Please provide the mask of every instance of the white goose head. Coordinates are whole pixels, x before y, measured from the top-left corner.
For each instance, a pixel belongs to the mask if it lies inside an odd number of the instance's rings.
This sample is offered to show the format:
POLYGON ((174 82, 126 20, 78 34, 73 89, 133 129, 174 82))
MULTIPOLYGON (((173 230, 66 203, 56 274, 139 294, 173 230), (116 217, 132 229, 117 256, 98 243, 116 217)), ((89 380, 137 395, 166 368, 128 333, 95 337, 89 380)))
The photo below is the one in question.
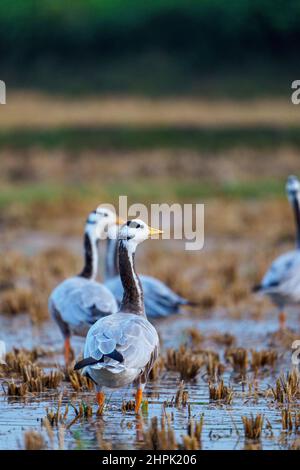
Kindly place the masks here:
POLYGON ((122 302, 119 311, 135 313, 139 315, 145 315, 145 311, 142 286, 135 270, 135 265, 134 260, 135 256, 135 252, 137 245, 153 235, 162 233, 160 230, 149 227, 146 223, 139 219, 132 219, 122 226, 119 232, 119 266, 121 281, 124 289, 122 302))
POLYGON ((102 206, 98 206, 96 210, 92 211, 89 215, 87 219, 85 228, 85 232, 93 238, 97 240, 101 239, 106 230, 108 230, 112 227, 115 227, 121 223, 120 219, 117 216, 115 212, 108 208, 102 206))
POLYGON ((119 232, 119 240, 122 240, 124 245, 127 246, 129 251, 135 251, 137 245, 142 242, 149 238, 153 235, 158 235, 156 234, 164 233, 161 230, 150 227, 146 223, 139 219, 128 220, 120 229, 119 232))
POLYGON ((292 202, 300 195, 300 183, 297 177, 293 175, 290 175, 287 180, 286 186, 286 190, 289 201, 292 202))

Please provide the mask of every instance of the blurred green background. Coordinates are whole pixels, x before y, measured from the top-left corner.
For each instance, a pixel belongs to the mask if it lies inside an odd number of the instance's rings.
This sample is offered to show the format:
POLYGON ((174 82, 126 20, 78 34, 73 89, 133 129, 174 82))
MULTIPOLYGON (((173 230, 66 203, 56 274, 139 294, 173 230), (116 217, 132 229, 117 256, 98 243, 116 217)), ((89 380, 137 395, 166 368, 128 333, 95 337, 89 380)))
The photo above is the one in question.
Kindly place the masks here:
MULTIPOLYGON (((85 209, 101 199, 115 200, 120 193, 129 195, 132 200, 202 200, 206 198, 245 198, 284 197, 284 183, 288 174, 298 172, 300 141, 300 112, 291 102, 291 82, 298 78, 300 31, 300 2, 295 0, 154 0, 147 2, 132 0, 42 0, 3 0, 0 4, 0 78, 7 84, 7 105, 0 106, 1 208, 15 220, 25 215, 24 207, 64 201, 59 205, 62 215, 67 202, 70 211, 81 205, 77 201, 87 200, 85 209)), ((51 212, 57 217, 59 210, 51 212)))
POLYGON ((176 93, 245 96, 260 94, 285 93, 287 78, 292 79, 298 68, 298 48, 300 37, 300 3, 296 0, 184 0, 153 0, 146 2, 135 0, 74 0, 70 1, 52 0, 3 0, 0 4, 0 43, 1 73, 5 81, 20 87, 39 87, 67 92, 127 92, 155 94, 172 94, 176 93))

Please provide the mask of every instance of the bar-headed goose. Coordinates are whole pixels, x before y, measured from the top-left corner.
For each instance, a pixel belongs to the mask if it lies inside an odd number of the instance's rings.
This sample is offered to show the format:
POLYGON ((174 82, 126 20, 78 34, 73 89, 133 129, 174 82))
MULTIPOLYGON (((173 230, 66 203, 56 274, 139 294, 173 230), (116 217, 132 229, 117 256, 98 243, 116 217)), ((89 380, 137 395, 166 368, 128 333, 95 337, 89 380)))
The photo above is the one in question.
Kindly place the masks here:
POLYGON ((71 333, 80 336, 86 336, 87 332, 92 324, 101 317, 116 312, 118 308, 117 303, 113 295, 109 289, 95 280, 97 275, 98 263, 98 243, 106 228, 117 223, 117 219, 114 213, 108 209, 99 206, 96 210, 91 212, 88 217, 86 222, 84 234, 84 248, 85 262, 82 271, 77 275, 67 279, 60 283, 51 293, 48 304, 50 313, 52 317, 57 323, 64 337, 65 355, 65 361, 68 365, 72 353, 70 342, 71 333))
POLYGON ((83 369, 83 374, 91 378, 96 383, 98 411, 102 413, 105 397, 102 388, 119 388, 134 383, 137 388, 136 397, 135 412, 138 413, 142 400, 143 390, 158 353, 159 342, 158 335, 154 327, 147 319, 144 306, 143 291, 139 278, 135 270, 134 258, 137 245, 154 234, 161 233, 160 231, 149 227, 142 220, 135 219, 126 223, 120 230, 118 239, 120 276, 124 292, 119 312, 99 319, 90 329, 87 335, 84 352, 84 359, 75 365, 75 369, 83 369))
POLYGON ((296 222, 296 249, 283 254, 274 260, 270 267, 263 277, 261 284, 254 287, 254 291, 269 296, 273 302, 279 309, 279 320, 281 329, 285 327, 286 315, 283 308, 291 302, 290 291, 287 287, 286 281, 291 286, 290 281, 294 282, 295 280, 294 274, 296 269, 300 267, 300 183, 297 177, 289 175, 286 186, 286 190, 289 201, 293 208, 296 222))
MULTIPOLYGON (((140 274, 139 278, 143 289, 144 295, 145 310, 148 318, 151 319, 166 317, 181 312, 181 308, 185 306, 195 306, 195 304, 177 294, 161 281, 154 277, 140 274)), ((107 232, 107 247, 105 263, 104 283, 113 294, 120 306, 123 296, 123 288, 119 273, 118 261, 117 236, 119 228, 117 225, 112 225, 107 232)))

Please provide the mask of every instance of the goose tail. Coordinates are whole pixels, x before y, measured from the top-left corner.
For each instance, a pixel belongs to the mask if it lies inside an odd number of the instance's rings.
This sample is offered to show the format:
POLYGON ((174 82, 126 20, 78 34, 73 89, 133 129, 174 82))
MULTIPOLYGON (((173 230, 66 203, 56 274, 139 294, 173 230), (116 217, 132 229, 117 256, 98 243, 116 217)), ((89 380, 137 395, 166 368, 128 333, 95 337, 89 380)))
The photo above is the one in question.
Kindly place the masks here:
POLYGON ((103 362, 104 362, 104 357, 107 357, 121 363, 125 360, 124 359, 121 353, 119 353, 116 349, 110 353, 106 354, 102 354, 104 355, 99 359, 96 359, 92 357, 88 357, 76 363, 74 367, 74 370, 79 370, 85 367, 97 364, 103 362))

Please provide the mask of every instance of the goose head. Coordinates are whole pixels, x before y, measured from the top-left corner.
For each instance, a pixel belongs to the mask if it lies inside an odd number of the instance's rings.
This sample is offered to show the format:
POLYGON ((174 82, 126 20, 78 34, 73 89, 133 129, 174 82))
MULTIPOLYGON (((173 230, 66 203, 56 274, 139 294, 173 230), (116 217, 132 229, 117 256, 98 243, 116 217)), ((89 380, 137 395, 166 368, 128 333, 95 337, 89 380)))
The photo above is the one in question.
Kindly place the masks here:
POLYGON ((85 232, 90 235, 93 239, 100 240, 106 231, 113 227, 116 227, 124 222, 119 219, 114 211, 108 208, 102 206, 98 206, 95 210, 90 213, 87 219, 85 228, 85 232))
POLYGON ((135 251, 136 246, 140 243, 151 237, 151 236, 163 233, 161 230, 150 227, 146 223, 139 219, 128 220, 120 229, 119 232, 119 240, 122 240, 129 250, 130 251, 135 251))
POLYGON ((292 202, 296 200, 300 193, 300 183, 297 177, 293 175, 290 175, 287 180, 286 186, 286 190, 289 201, 292 202))

